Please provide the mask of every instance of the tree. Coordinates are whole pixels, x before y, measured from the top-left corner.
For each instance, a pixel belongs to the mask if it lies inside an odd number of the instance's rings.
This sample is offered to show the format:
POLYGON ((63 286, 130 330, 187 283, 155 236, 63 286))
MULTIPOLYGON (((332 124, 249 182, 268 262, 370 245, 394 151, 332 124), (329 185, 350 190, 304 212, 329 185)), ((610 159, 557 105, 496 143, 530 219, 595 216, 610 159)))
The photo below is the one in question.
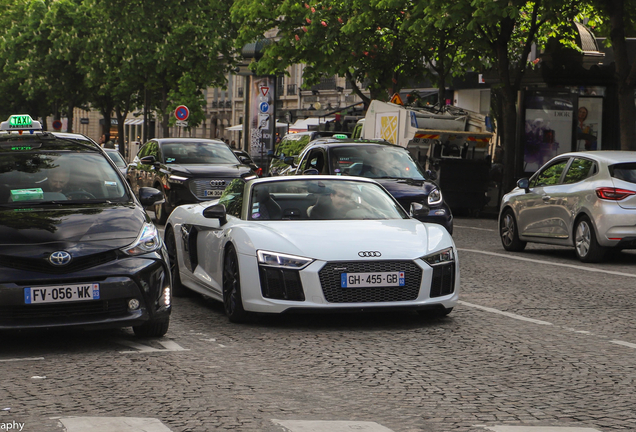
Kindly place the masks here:
POLYGON ((264 47, 263 56, 253 67, 258 75, 283 74, 289 65, 306 64, 302 78, 307 86, 319 83, 321 77, 337 75, 346 77, 354 92, 368 105, 370 99, 386 99, 405 86, 413 77, 422 76, 425 72, 425 66, 422 60, 422 46, 412 42, 422 33, 412 34, 417 27, 408 24, 408 17, 413 14, 413 1, 405 0, 308 0, 304 3, 277 0, 269 1, 265 8, 261 0, 236 0, 231 10, 233 21, 240 23, 238 46, 262 39, 264 34, 275 32, 275 37, 264 47), (370 90, 370 98, 361 92, 361 85, 370 90))
POLYGON ((622 150, 636 150, 636 107, 634 99, 634 92, 636 88, 636 57, 630 63, 626 39, 627 34, 635 35, 636 31, 636 3, 623 0, 592 0, 591 4, 592 8, 585 11, 593 18, 589 25, 599 25, 601 30, 608 33, 615 59, 615 69, 619 106, 620 140, 622 150))
POLYGON ((502 117, 498 123, 498 130, 503 139, 504 161, 503 188, 507 191, 514 186, 515 178, 520 175, 520 171, 516 165, 523 153, 522 143, 516 141, 517 115, 516 101, 522 78, 529 65, 528 57, 533 44, 537 44, 540 50, 549 37, 567 37, 570 33, 570 22, 577 12, 578 1, 548 0, 511 0, 503 2, 494 0, 461 0, 450 2, 443 0, 429 0, 429 14, 437 14, 439 19, 435 26, 442 28, 452 28, 459 23, 465 23, 467 31, 472 33, 474 37, 468 40, 470 51, 481 64, 483 69, 491 69, 496 71, 499 83, 496 89, 502 105, 502 117))

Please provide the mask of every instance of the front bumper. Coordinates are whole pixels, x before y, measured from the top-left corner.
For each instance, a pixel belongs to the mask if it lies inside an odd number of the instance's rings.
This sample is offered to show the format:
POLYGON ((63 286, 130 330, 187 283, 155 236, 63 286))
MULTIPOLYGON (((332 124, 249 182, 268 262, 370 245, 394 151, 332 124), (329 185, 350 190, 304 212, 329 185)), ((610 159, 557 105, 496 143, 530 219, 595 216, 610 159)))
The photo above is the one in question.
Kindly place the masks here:
POLYGON ((139 325, 151 319, 167 318, 171 313, 170 298, 170 274, 165 259, 161 253, 151 253, 138 257, 126 257, 92 268, 62 275, 53 275, 0 266, 0 330, 19 329, 65 327, 101 327, 113 328, 139 325), (81 284, 98 283, 100 288, 100 298, 96 300, 64 301, 39 304, 25 304, 25 288, 81 284), (139 302, 139 308, 129 310, 128 301, 136 298, 139 302))
MULTIPOLYGON (((407 272, 421 270, 419 280, 413 281, 416 285, 407 288, 411 293, 401 292, 403 287, 373 288, 345 288, 346 292, 339 290, 332 285, 332 289, 322 289, 326 278, 323 272, 321 281, 321 270, 337 263, 321 261, 316 261, 298 273, 302 287, 303 297, 297 296, 298 300, 273 299, 264 297, 259 272, 251 270, 259 267, 255 256, 239 255, 239 267, 241 271, 241 291, 244 308, 248 311, 266 313, 280 313, 306 311, 342 312, 368 310, 421 310, 453 307, 458 303, 460 282, 459 275, 459 262, 454 262, 451 287, 441 291, 435 287, 439 282, 440 272, 419 259, 399 261, 413 265, 407 272)), ((363 264, 369 261, 358 261, 363 264)), ((409 279, 409 273, 405 276, 409 279)), ((401 263, 397 267, 402 267, 401 263)))

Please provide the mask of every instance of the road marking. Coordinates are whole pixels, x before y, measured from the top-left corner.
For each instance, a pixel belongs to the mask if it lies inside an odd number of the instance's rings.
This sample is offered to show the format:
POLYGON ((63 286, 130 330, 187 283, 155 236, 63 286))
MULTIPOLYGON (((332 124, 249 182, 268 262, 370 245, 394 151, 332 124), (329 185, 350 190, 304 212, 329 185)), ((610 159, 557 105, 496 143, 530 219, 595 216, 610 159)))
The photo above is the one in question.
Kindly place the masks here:
POLYGON ((119 353, 124 354, 137 353, 160 352, 190 351, 189 349, 185 349, 173 341, 158 341, 166 349, 159 349, 155 348, 135 342, 130 341, 126 340, 116 340, 113 342, 130 347, 135 349, 135 351, 119 351, 119 353))
POLYGON ((172 431, 157 419, 153 418, 137 418, 115 417, 68 417, 58 419, 66 429, 66 432, 85 432, 90 430, 92 432, 170 432, 172 431))
POLYGON ((273 420, 271 421, 285 428, 287 432, 349 432, 353 431, 372 432, 393 432, 393 431, 375 422, 353 421, 325 421, 303 420, 273 420))
POLYGON ((572 268, 578 270, 608 274, 629 277, 636 278, 636 274, 632 274, 587 267, 578 265, 559 263, 551 262, 540 260, 504 254, 470 249, 458 248, 458 251, 478 253, 505 258, 529 262, 563 267, 572 268))
POLYGON ((479 230, 492 232, 496 232, 498 230, 492 229, 482 228, 476 227, 464 226, 458 225, 454 225, 454 228, 461 228, 479 230))
POLYGON ((609 342, 624 346, 636 349, 636 344, 622 341, 617 340, 613 340, 609 342))
POLYGON ((596 429, 584 427, 566 427, 544 426, 490 426, 474 425, 477 427, 482 427, 495 432, 602 432, 596 429))
POLYGON ((44 357, 34 357, 32 358, 17 358, 5 359, 1 359, 0 362, 14 362, 31 361, 44 360, 44 357))
POLYGON ((459 301, 458 303, 466 306, 475 308, 480 309, 485 311, 502 315, 515 319, 525 321, 532 322, 536 324, 545 325, 553 325, 552 323, 525 317, 520 315, 499 310, 492 308, 482 306, 469 303, 463 301, 459 301))
MULTIPOLYGON (((507 312, 492 308, 474 304, 463 301, 458 301, 458 304, 482 310, 488 312, 505 316, 518 320, 530 322, 541 325, 555 325, 549 322, 525 317, 517 314, 507 312)), ((570 327, 558 326, 562 329, 568 331, 590 336, 594 336, 603 339, 607 339, 606 336, 594 334, 588 331, 580 331, 570 327)), ((609 342, 627 347, 636 349, 636 344, 617 340, 613 340, 609 342)))

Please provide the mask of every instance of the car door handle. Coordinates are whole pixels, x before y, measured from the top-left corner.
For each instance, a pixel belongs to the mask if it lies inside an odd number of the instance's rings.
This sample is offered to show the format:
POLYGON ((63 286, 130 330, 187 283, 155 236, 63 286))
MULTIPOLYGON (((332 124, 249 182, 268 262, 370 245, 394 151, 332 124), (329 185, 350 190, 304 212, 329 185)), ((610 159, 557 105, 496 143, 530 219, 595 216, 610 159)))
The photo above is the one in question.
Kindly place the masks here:
POLYGON ((551 197, 548 195, 543 195, 542 198, 543 201, 547 201, 550 200, 551 197))

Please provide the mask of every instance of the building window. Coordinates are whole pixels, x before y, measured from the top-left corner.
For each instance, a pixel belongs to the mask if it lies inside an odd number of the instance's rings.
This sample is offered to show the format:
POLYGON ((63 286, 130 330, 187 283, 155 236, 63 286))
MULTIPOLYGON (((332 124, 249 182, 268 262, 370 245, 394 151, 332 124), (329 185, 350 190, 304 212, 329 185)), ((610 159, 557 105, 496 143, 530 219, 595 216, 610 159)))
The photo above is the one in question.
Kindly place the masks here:
POLYGON ((297 93, 297 88, 296 84, 288 84, 287 87, 287 95, 296 95, 297 93))

